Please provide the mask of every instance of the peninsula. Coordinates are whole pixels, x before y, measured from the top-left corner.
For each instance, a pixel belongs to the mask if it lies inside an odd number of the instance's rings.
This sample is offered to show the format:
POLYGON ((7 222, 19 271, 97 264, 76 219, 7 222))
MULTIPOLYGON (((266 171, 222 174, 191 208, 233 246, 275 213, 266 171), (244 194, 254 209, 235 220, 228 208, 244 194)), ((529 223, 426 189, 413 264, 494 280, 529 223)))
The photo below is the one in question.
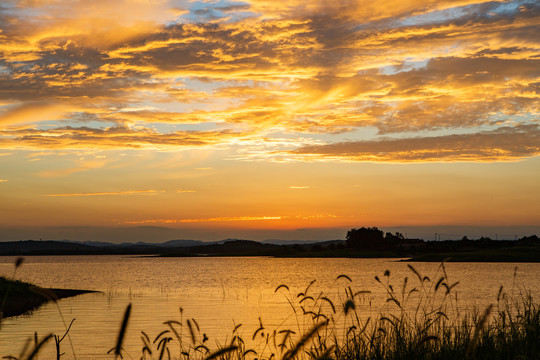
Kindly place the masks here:
POLYGON ((60 299, 88 293, 97 292, 90 290, 64 289, 50 288, 42 288, 26 282, 8 279, 4 277, 0 277, 0 301, 2 301, 0 305, 0 319, 15 316, 26 314, 38 308, 42 305, 50 301, 56 301, 60 299))

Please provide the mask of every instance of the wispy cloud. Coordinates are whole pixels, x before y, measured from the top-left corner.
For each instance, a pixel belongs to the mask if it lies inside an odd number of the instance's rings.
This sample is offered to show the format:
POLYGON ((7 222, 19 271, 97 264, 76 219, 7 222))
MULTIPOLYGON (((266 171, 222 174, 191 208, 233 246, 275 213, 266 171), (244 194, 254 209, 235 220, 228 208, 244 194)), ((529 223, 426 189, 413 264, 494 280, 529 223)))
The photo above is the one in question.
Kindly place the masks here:
POLYGON ((37 101, 35 102, 26 102, 11 106, 0 112, 0 125, 7 125, 29 123, 46 120, 56 120, 63 119, 63 115, 66 111, 62 105, 53 103, 46 101, 37 101))
POLYGON ((122 222, 125 224, 135 224, 158 223, 166 224, 183 223, 193 223, 216 222, 234 222, 257 221, 267 221, 290 220, 314 220, 328 218, 337 218, 338 216, 331 214, 318 214, 314 215, 283 216, 257 216, 221 217, 199 218, 178 219, 174 218, 155 219, 137 220, 122 222))
MULTIPOLYGON (((108 162, 107 160, 96 158, 98 159, 82 160, 78 160, 75 165, 70 167, 57 169, 45 170, 38 172, 37 175, 44 178, 55 178, 64 177, 80 172, 92 170, 101 168, 105 166, 108 162)), ((32 158, 28 161, 40 161, 40 158, 32 158)))
POLYGON ((155 219, 132 221, 127 221, 123 223, 128 224, 134 224, 157 223, 169 224, 174 223, 189 223, 212 222, 224 222, 263 221, 281 220, 283 218, 280 216, 245 216, 241 217, 221 217, 205 218, 183 219, 155 219))
POLYGON ((43 196, 52 197, 70 197, 91 196, 100 196, 133 195, 137 195, 150 196, 159 194, 162 191, 154 190, 133 190, 131 191, 107 192, 82 193, 74 193, 52 194, 48 194, 43 196))
POLYGON ((197 191, 195 190, 188 190, 184 189, 180 189, 175 191, 178 193, 194 193, 197 191))

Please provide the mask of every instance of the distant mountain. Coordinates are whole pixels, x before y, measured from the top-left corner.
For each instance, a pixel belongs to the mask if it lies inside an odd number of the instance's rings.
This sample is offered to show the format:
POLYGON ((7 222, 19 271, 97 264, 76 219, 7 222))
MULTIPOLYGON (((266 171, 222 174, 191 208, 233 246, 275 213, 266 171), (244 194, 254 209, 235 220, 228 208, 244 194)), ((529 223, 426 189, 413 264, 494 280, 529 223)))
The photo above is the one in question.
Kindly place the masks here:
POLYGON ((225 256, 229 255, 236 256, 282 256, 293 253, 326 249, 335 249, 337 245, 345 244, 345 240, 332 240, 320 242, 314 241, 272 240, 258 241, 229 238, 214 242, 207 242, 195 240, 180 239, 167 241, 163 243, 151 243, 141 242, 116 244, 108 242, 90 241, 81 242, 65 240, 56 241, 50 240, 35 240, 0 242, 0 255, 81 255, 85 254, 92 255, 106 254, 117 255, 150 255, 154 254, 191 256, 208 255, 225 256))
POLYGON ((211 256, 268 256, 277 255, 280 250, 282 250, 282 246, 270 244, 264 244, 258 241, 246 240, 229 239, 216 243, 206 244, 202 246, 198 246, 179 248, 167 248, 162 254, 162 256, 198 256, 202 255, 211 256))
POLYGON ((143 243, 111 244, 113 243, 91 242, 86 243, 65 241, 39 240, 26 240, 22 241, 0 242, 0 255, 75 255, 120 254, 160 254, 163 248, 155 245, 143 243))
POLYGON ((112 247, 119 246, 119 244, 115 243, 106 242, 94 241, 82 241, 62 240, 58 240, 61 242, 68 243, 81 244, 90 246, 101 247, 112 247))
POLYGON ((166 248, 179 247, 188 247, 201 246, 214 245, 223 244, 226 242, 235 241, 241 239, 235 239, 227 238, 227 239, 216 241, 209 241, 191 240, 185 239, 171 240, 161 243, 145 243, 146 245, 150 245, 162 247, 166 248))
POLYGON ((212 244, 214 244, 214 242, 207 242, 196 240, 171 240, 166 242, 157 244, 151 244, 153 245, 163 247, 183 247, 198 246, 202 246, 212 244))
POLYGON ((515 261, 540 262, 540 239, 535 235, 515 240, 494 240, 482 237, 476 240, 463 239, 456 241, 428 241, 389 235, 384 238, 364 244, 349 244, 344 240, 312 241, 274 240, 257 241, 236 239, 227 239, 215 242, 207 242, 183 239, 173 240, 162 243, 148 243, 142 242, 117 244, 106 242, 92 241, 84 242, 41 240, 31 240, 0 242, 0 255, 105 255, 149 255, 172 256, 264 256, 291 257, 411 257, 416 256, 419 261, 431 261, 451 258, 457 261, 515 261))
POLYGON ((122 244, 94 241, 86 241, 82 242, 78 241, 62 240, 43 240, 32 240, 0 242, 0 255, 66 255, 89 254, 159 254, 163 252, 174 251, 182 251, 182 249, 203 249, 214 246, 220 246, 226 243, 230 243, 241 242, 257 244, 263 246, 261 243, 252 241, 232 239, 227 239, 214 242, 208 242, 193 240, 172 240, 162 243, 148 243, 144 242, 128 243, 120 243, 122 244))
POLYGON ((60 241, 56 241, 42 240, 38 241, 34 240, 26 240, 24 241, 20 241, 0 242, 0 255, 48 255, 55 254, 64 255, 62 254, 70 255, 82 253, 89 254, 96 254, 102 252, 99 247, 79 243, 75 243, 60 241))
POLYGON ((184 247, 205 245, 209 244, 213 244, 216 242, 207 242, 195 240, 171 240, 161 243, 137 242, 129 243, 131 242, 116 243, 96 241, 81 241, 63 240, 59 240, 59 242, 67 243, 80 244, 97 247, 104 248, 119 248, 143 246, 162 247, 184 247))
POLYGON ((345 245, 346 244, 346 240, 329 240, 325 241, 314 242, 311 244, 315 244, 320 245, 324 247, 324 246, 333 245, 337 245, 341 244, 345 245))
POLYGON ((261 241, 256 241, 244 239, 230 238, 209 242, 205 241, 186 239, 179 239, 171 240, 161 243, 139 242, 132 243, 126 242, 118 244, 117 243, 94 241, 82 241, 60 240, 60 242, 80 244, 104 248, 115 248, 122 247, 120 248, 139 246, 143 246, 160 247, 165 248, 202 246, 211 245, 222 244, 233 241, 245 241, 256 242, 261 244, 284 245, 301 245, 324 244, 331 242, 342 242, 345 240, 329 240, 325 241, 305 240, 291 240, 269 239, 261 241))
POLYGON ((327 240, 323 241, 317 240, 286 240, 272 239, 268 239, 261 242, 265 244, 286 245, 309 245, 318 244, 322 245, 334 243, 337 244, 341 243, 345 243, 345 240, 327 240))
POLYGON ((317 241, 305 240, 290 240, 270 239, 266 239, 268 240, 264 240, 260 243, 266 244, 283 245, 294 245, 296 244, 305 245, 317 243, 317 241))

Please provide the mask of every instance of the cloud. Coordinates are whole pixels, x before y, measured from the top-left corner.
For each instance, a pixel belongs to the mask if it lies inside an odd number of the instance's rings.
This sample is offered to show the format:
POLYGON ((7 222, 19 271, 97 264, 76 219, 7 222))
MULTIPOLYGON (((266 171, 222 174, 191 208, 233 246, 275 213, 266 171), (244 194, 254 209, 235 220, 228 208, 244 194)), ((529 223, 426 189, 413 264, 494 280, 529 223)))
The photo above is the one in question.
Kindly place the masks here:
MULTIPOLYGON (((77 165, 68 168, 54 169, 41 171, 36 174, 40 177, 47 178, 65 177, 78 172, 85 171, 102 168, 107 164, 107 160, 96 159, 91 160, 87 160, 77 161, 77 165)), ((28 161, 36 161, 41 160, 38 158, 33 158, 28 161)))
POLYGON ((161 191, 153 190, 133 190, 131 191, 107 192, 82 193, 74 193, 52 194, 48 194, 43 196, 52 197, 76 197, 97 196, 105 196, 128 195, 141 195, 148 196, 157 195, 161 191))
POLYGON ((152 219, 148 220, 128 221, 122 223, 129 224, 135 224, 158 223, 162 223, 166 224, 175 223, 188 223, 211 222, 221 222, 254 221, 265 221, 280 220, 283 218, 280 216, 246 216, 242 217, 222 217, 204 218, 182 219, 152 219))
POLYGON ((234 222, 257 221, 274 221, 296 219, 310 220, 328 218, 335 218, 338 216, 331 214, 318 214, 316 215, 283 216, 252 216, 224 217, 197 218, 183 219, 170 218, 166 219, 153 219, 130 221, 123 222, 123 224, 136 224, 159 223, 167 224, 178 223, 194 223, 217 222, 234 222))
POLYGON ((468 134, 383 140, 377 141, 362 141, 346 142, 324 145, 303 147, 283 155, 307 161, 320 160, 400 162, 453 161, 510 161, 540 155, 540 125, 535 125, 514 127, 506 127, 491 131, 468 134))
POLYGON ((110 119, 117 119, 126 120, 132 122, 162 123, 191 124, 195 124, 205 122, 212 120, 212 116, 204 112, 196 113, 165 112, 163 111, 137 110, 135 111, 123 112, 120 114, 113 114, 108 117, 110 119))
POLYGON ((65 111, 64 107, 60 105, 51 103, 37 101, 39 102, 28 102, 9 107, 5 110, 0 109, 0 126, 5 125, 10 125, 30 123, 47 120, 55 120, 62 119, 65 111))
POLYGON ((91 2, 66 0, 32 1, 7 0, 3 2, 6 10, 4 15, 7 21, 4 26, 5 33, 18 36, 13 38, 18 41, 23 35, 30 46, 46 39, 64 38, 80 40, 87 46, 99 45, 104 46, 126 41, 139 34, 151 31, 158 24, 173 18, 173 14, 167 11, 167 1, 116 0, 118 1, 96 0, 91 2))
POLYGON ((126 148, 141 149, 175 149, 183 147, 194 147, 209 146, 221 142, 226 138, 233 139, 244 135, 227 130, 219 131, 180 131, 172 133, 162 134, 149 129, 132 129, 124 127, 112 127, 105 129, 99 129, 84 127, 76 128, 68 127, 43 130, 32 128, 25 128, 14 130, 0 130, 0 146, 4 148, 65 149, 122 149, 126 148))
MULTIPOLYGON (((390 144, 382 135, 437 131, 480 133, 484 127, 514 127, 518 134, 520 126, 535 124, 540 110, 540 43, 538 39, 540 4, 515 0, 503 3, 479 0, 406 1, 386 0, 370 3, 345 0, 279 2, 264 0, 178 4, 172 9, 167 1, 124 0, 112 2, 101 0, 91 3, 56 0, 48 1, 7 2, 0 14, 0 149, 175 149, 210 146, 240 149, 242 143, 257 156, 277 151, 268 144, 283 143, 283 133, 300 140, 287 148, 315 149, 321 138, 330 146, 349 151, 353 144, 362 149, 362 142, 354 141, 355 131, 368 127, 379 130, 371 144, 390 144), (197 126, 201 130, 185 131, 165 130, 167 124, 197 126), (350 134, 349 146, 342 145, 343 134, 350 134), (35 125, 47 119, 47 127, 35 125)), ((459 153, 445 158, 498 160, 506 157, 481 150, 459 153)), ((418 160, 444 157, 444 149, 434 149, 412 157, 418 160)), ((388 158, 362 150, 356 157, 388 162, 388 158)), ((519 154, 517 143, 504 145, 510 154, 519 154)), ((237 158, 250 155, 244 150, 238 150, 237 158)), ((337 156, 324 156, 327 160, 344 158, 337 156)), ((524 140, 514 134, 515 141, 524 140)))

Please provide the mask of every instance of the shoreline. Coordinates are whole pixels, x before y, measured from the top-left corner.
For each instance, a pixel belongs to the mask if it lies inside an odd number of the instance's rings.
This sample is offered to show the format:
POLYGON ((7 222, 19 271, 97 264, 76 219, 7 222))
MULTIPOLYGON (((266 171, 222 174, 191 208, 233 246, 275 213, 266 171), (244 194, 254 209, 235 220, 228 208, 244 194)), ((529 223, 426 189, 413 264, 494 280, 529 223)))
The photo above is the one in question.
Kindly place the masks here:
POLYGON ((51 301, 55 302, 61 299, 89 293, 96 293, 100 291, 92 290, 70 289, 46 288, 42 288, 29 283, 0 277, 0 319, 29 314, 36 310, 43 305, 51 301))

